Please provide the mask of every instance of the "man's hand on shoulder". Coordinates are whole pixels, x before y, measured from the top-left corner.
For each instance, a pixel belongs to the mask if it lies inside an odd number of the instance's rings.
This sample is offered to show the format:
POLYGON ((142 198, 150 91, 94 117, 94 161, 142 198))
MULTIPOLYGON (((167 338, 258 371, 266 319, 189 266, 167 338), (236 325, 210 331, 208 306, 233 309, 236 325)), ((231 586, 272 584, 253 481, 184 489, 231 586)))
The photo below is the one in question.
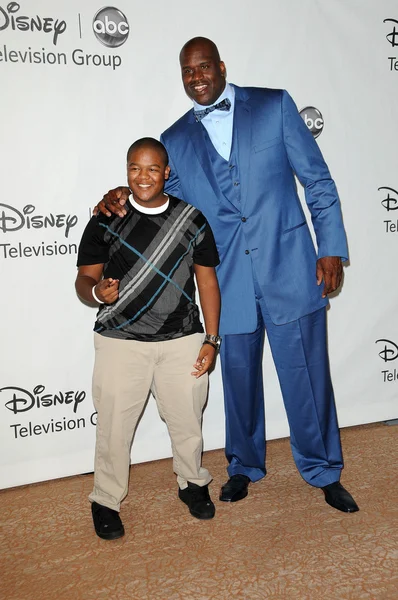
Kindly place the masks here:
POLYGON ((111 213, 118 215, 116 216, 122 217, 126 215, 127 211, 124 206, 130 194, 129 188, 120 186, 114 189, 108 191, 108 193, 104 195, 103 199, 94 207, 93 214, 97 215, 99 211, 109 217, 113 214, 111 213))
POLYGON ((343 270, 341 258, 336 256, 331 256, 329 257, 323 257, 318 259, 316 269, 317 285, 320 285, 324 280, 324 288, 322 296, 323 298, 337 289, 341 285, 343 270))

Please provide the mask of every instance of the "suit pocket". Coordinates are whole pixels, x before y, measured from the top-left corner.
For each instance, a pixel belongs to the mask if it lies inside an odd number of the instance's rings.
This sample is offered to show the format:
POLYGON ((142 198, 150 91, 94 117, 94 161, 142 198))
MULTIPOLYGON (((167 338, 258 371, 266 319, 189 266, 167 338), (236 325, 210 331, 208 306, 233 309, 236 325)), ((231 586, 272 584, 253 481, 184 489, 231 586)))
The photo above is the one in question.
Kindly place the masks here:
POLYGON ((303 222, 293 227, 287 229, 282 232, 282 236, 283 235, 298 229, 306 225, 306 221, 303 222))
POLYGON ((253 146, 253 151, 256 153, 260 152, 267 149, 275 146, 282 143, 282 138, 280 137, 276 137, 262 142, 261 142, 253 146))

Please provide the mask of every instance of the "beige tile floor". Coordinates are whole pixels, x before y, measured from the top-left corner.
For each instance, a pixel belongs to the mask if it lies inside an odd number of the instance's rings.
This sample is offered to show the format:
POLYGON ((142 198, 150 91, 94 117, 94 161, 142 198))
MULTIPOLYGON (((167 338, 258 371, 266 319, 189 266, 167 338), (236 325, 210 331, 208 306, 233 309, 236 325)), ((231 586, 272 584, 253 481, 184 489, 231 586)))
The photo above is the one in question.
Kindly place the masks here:
POLYGON ((130 493, 123 505, 121 514, 127 531, 124 538, 111 542, 97 538, 93 530, 87 497, 92 485, 92 475, 79 476, 17 488, 0 492, 0 599, 5 600, 129 600, 225 600, 229 599, 260 600, 266 599, 295 600, 398 600, 398 444, 398 428, 378 424, 345 429, 342 433, 346 467, 341 481, 353 494, 361 509, 358 513, 347 515, 332 509, 324 502, 322 493, 301 481, 292 461, 288 440, 279 440, 268 443, 268 476, 251 487, 249 496, 241 502, 229 505, 218 502, 218 489, 225 479, 225 459, 222 451, 205 452, 204 463, 214 475, 211 492, 216 505, 216 516, 212 521, 200 522, 190 516, 185 505, 177 499, 171 459, 133 466, 131 470, 130 493))

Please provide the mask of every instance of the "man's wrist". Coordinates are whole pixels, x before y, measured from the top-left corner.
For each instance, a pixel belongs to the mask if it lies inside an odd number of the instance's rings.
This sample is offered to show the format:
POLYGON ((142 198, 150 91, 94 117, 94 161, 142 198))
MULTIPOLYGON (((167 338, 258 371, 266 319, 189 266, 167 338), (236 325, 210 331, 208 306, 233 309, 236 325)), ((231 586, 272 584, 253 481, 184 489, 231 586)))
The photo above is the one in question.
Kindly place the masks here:
POLYGON ((217 351, 220 347, 222 339, 217 335, 210 334, 206 334, 205 337, 204 344, 209 344, 213 346, 217 351))
POLYGON ((95 301, 99 304, 104 304, 104 302, 100 300, 97 296, 95 292, 96 284, 92 288, 92 295, 95 301))
POLYGON ((209 341, 205 340, 202 345, 209 345, 215 349, 216 351, 218 350, 218 346, 215 344, 209 341))

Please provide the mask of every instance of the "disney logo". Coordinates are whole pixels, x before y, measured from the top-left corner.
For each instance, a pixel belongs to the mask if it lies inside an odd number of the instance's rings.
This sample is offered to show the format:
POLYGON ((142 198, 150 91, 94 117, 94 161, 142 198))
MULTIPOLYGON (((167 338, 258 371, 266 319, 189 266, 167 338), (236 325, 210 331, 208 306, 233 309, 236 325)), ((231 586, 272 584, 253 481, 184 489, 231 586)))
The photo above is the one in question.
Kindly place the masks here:
POLYGON ((396 210, 398 209, 398 202, 397 198, 393 198, 390 196, 390 192, 398 196, 398 192, 392 188, 388 187, 381 187, 377 189, 379 191, 383 190, 387 190, 387 197, 381 201, 381 203, 387 211, 396 210))
POLYGON ((7 392, 7 396, 12 398, 5 403, 5 407, 15 414, 28 411, 35 407, 37 408, 55 406, 58 404, 73 405, 73 412, 76 413, 79 404, 86 398, 86 391, 68 391, 64 392, 60 391, 55 394, 43 394, 45 386, 40 384, 35 386, 32 393, 22 388, 12 386, 1 388, 0 392, 7 392))
POLYGON ((29 229, 33 228, 38 229, 51 227, 64 228, 65 237, 68 238, 70 229, 76 225, 78 221, 78 217, 74 215, 57 214, 39 215, 30 216, 36 210, 34 205, 26 205, 21 212, 17 209, 9 205, 0 203, 0 230, 4 233, 12 231, 17 231, 25 227, 29 229))
POLYGON ((374 343, 384 343, 383 351, 379 352, 379 356, 386 362, 392 361, 398 358, 398 346, 393 342, 389 340, 385 339, 379 339, 374 343))
POLYGON ((393 30, 388 34, 387 34, 386 38, 391 45, 393 47, 398 46, 398 33, 396 29, 395 25, 398 24, 398 20, 397 20, 389 18, 383 20, 383 23, 389 22, 394 23, 393 30))
POLYGON ((42 31, 45 33, 53 33, 53 44, 57 45, 58 36, 66 30, 67 25, 65 21, 55 20, 51 17, 39 17, 37 14, 35 17, 21 16, 14 16, 20 9, 20 5, 15 2, 10 2, 5 9, 0 6, 0 31, 7 29, 10 25, 12 30, 29 31, 42 31))

